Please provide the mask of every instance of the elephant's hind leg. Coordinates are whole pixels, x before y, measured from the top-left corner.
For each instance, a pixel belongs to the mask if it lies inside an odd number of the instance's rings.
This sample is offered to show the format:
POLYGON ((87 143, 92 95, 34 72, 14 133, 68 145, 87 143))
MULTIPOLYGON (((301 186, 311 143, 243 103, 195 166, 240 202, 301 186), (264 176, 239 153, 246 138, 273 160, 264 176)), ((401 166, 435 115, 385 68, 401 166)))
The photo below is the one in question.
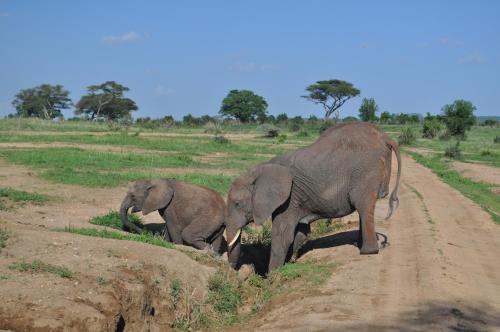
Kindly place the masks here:
POLYGON ((306 240, 308 235, 310 232, 310 224, 302 224, 300 223, 297 225, 295 237, 293 243, 293 247, 292 254, 298 251, 303 244, 306 240))
POLYGON ((359 214, 360 220, 360 237, 361 243, 357 243, 360 247, 360 254, 377 254, 379 250, 377 239, 377 236, 375 230, 374 215, 377 192, 372 193, 367 195, 367 196, 357 209, 359 214))

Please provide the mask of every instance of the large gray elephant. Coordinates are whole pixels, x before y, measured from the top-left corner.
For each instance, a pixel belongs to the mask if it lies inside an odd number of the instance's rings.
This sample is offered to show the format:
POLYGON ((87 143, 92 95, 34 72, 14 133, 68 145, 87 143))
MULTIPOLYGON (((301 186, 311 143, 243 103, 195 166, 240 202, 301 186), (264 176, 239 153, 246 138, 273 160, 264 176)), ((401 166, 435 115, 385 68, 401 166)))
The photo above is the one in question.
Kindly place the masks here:
POLYGON ((250 171, 234 180, 230 189, 227 203, 228 213, 226 227, 228 246, 228 257, 231 264, 236 267, 241 247, 240 236, 242 227, 252 221, 260 225, 268 218, 272 217, 272 238, 269 271, 283 265, 290 249, 296 250, 308 236, 311 222, 323 218, 337 218, 345 216, 357 210, 360 216, 358 245, 362 254, 375 254, 379 251, 374 223, 374 207, 377 199, 388 195, 391 170, 392 150, 396 153, 398 164, 396 185, 389 199, 389 218, 398 200, 397 195, 401 173, 401 160, 398 145, 374 125, 367 123, 346 123, 326 130, 313 144, 274 158, 267 162, 258 165, 250 171))
POLYGON ((178 244, 187 244, 198 249, 204 249, 210 244, 215 252, 219 253, 223 250, 226 206, 224 201, 220 195, 212 189, 183 182, 172 179, 159 179, 155 180, 141 180, 134 183, 123 200, 120 209, 121 219, 125 228, 133 232, 142 233, 142 229, 129 221, 127 215, 129 208, 132 208, 132 213, 141 211, 145 215, 157 210, 166 223, 165 239, 178 244))

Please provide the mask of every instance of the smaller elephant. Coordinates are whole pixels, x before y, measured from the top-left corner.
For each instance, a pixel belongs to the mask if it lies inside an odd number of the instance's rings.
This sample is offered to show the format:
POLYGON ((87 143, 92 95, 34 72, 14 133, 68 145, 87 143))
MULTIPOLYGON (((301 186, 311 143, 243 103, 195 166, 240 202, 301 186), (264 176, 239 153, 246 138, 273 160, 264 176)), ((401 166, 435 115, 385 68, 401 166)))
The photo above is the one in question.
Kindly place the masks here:
POLYGON ((226 206, 224 201, 220 195, 212 189, 183 182, 172 179, 158 179, 154 180, 139 180, 133 184, 122 202, 120 210, 121 220, 125 229, 138 233, 142 233, 142 228, 130 222, 127 215, 129 208, 134 212, 142 211, 143 215, 147 215, 156 209, 166 222, 165 239, 177 244, 186 244, 198 249, 204 249, 211 246, 216 253, 221 253, 225 241, 223 235, 225 228, 225 212, 226 206))

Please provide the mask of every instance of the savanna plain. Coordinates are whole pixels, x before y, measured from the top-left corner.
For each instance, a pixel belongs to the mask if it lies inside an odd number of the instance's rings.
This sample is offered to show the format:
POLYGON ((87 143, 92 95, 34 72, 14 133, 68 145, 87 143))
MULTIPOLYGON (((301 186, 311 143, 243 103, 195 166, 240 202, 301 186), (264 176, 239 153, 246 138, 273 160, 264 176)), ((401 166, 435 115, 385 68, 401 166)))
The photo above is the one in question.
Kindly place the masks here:
MULTIPOLYGON (((451 159, 443 153, 455 143, 447 140, 421 138, 421 127, 411 127, 417 138, 411 145, 402 145, 403 157, 399 207, 391 219, 385 220, 388 199, 379 200, 376 210, 376 227, 382 248, 378 255, 361 256, 356 245, 358 221, 357 213, 338 220, 321 220, 314 223, 310 238, 287 264, 266 276, 264 271, 269 253, 271 225, 247 226, 243 235, 243 260, 247 266, 245 275, 231 269, 224 257, 163 241, 160 235, 164 222, 156 213, 131 217, 134 222, 147 224, 152 232, 139 235, 123 232, 117 211, 131 181, 152 178, 173 178, 210 187, 226 196, 233 179, 255 165, 283 153, 312 143, 319 136, 319 125, 306 124, 299 132, 283 128, 281 135, 270 139, 255 125, 238 125, 156 128, 110 126, 104 123, 15 119, 4 119, 0 124, 0 329, 26 331, 60 331, 64 330, 113 331, 215 330, 296 331, 500 331, 500 266, 497 261, 500 250, 500 144, 494 141, 500 134, 499 127, 474 126, 460 146, 462 158, 451 159)), ((405 129, 398 125, 382 125, 382 129, 397 139, 405 129)), ((393 157, 393 186, 397 166, 393 157)))

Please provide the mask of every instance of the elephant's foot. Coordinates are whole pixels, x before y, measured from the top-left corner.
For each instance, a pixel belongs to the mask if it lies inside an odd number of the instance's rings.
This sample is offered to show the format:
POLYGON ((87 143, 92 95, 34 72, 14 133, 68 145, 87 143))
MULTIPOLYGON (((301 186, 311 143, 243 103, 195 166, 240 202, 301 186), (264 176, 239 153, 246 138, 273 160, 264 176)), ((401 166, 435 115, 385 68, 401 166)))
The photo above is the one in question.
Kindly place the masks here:
POLYGON ((373 244, 363 244, 363 245, 360 250, 360 254, 363 255, 374 254, 378 254, 379 250, 378 242, 373 244))

